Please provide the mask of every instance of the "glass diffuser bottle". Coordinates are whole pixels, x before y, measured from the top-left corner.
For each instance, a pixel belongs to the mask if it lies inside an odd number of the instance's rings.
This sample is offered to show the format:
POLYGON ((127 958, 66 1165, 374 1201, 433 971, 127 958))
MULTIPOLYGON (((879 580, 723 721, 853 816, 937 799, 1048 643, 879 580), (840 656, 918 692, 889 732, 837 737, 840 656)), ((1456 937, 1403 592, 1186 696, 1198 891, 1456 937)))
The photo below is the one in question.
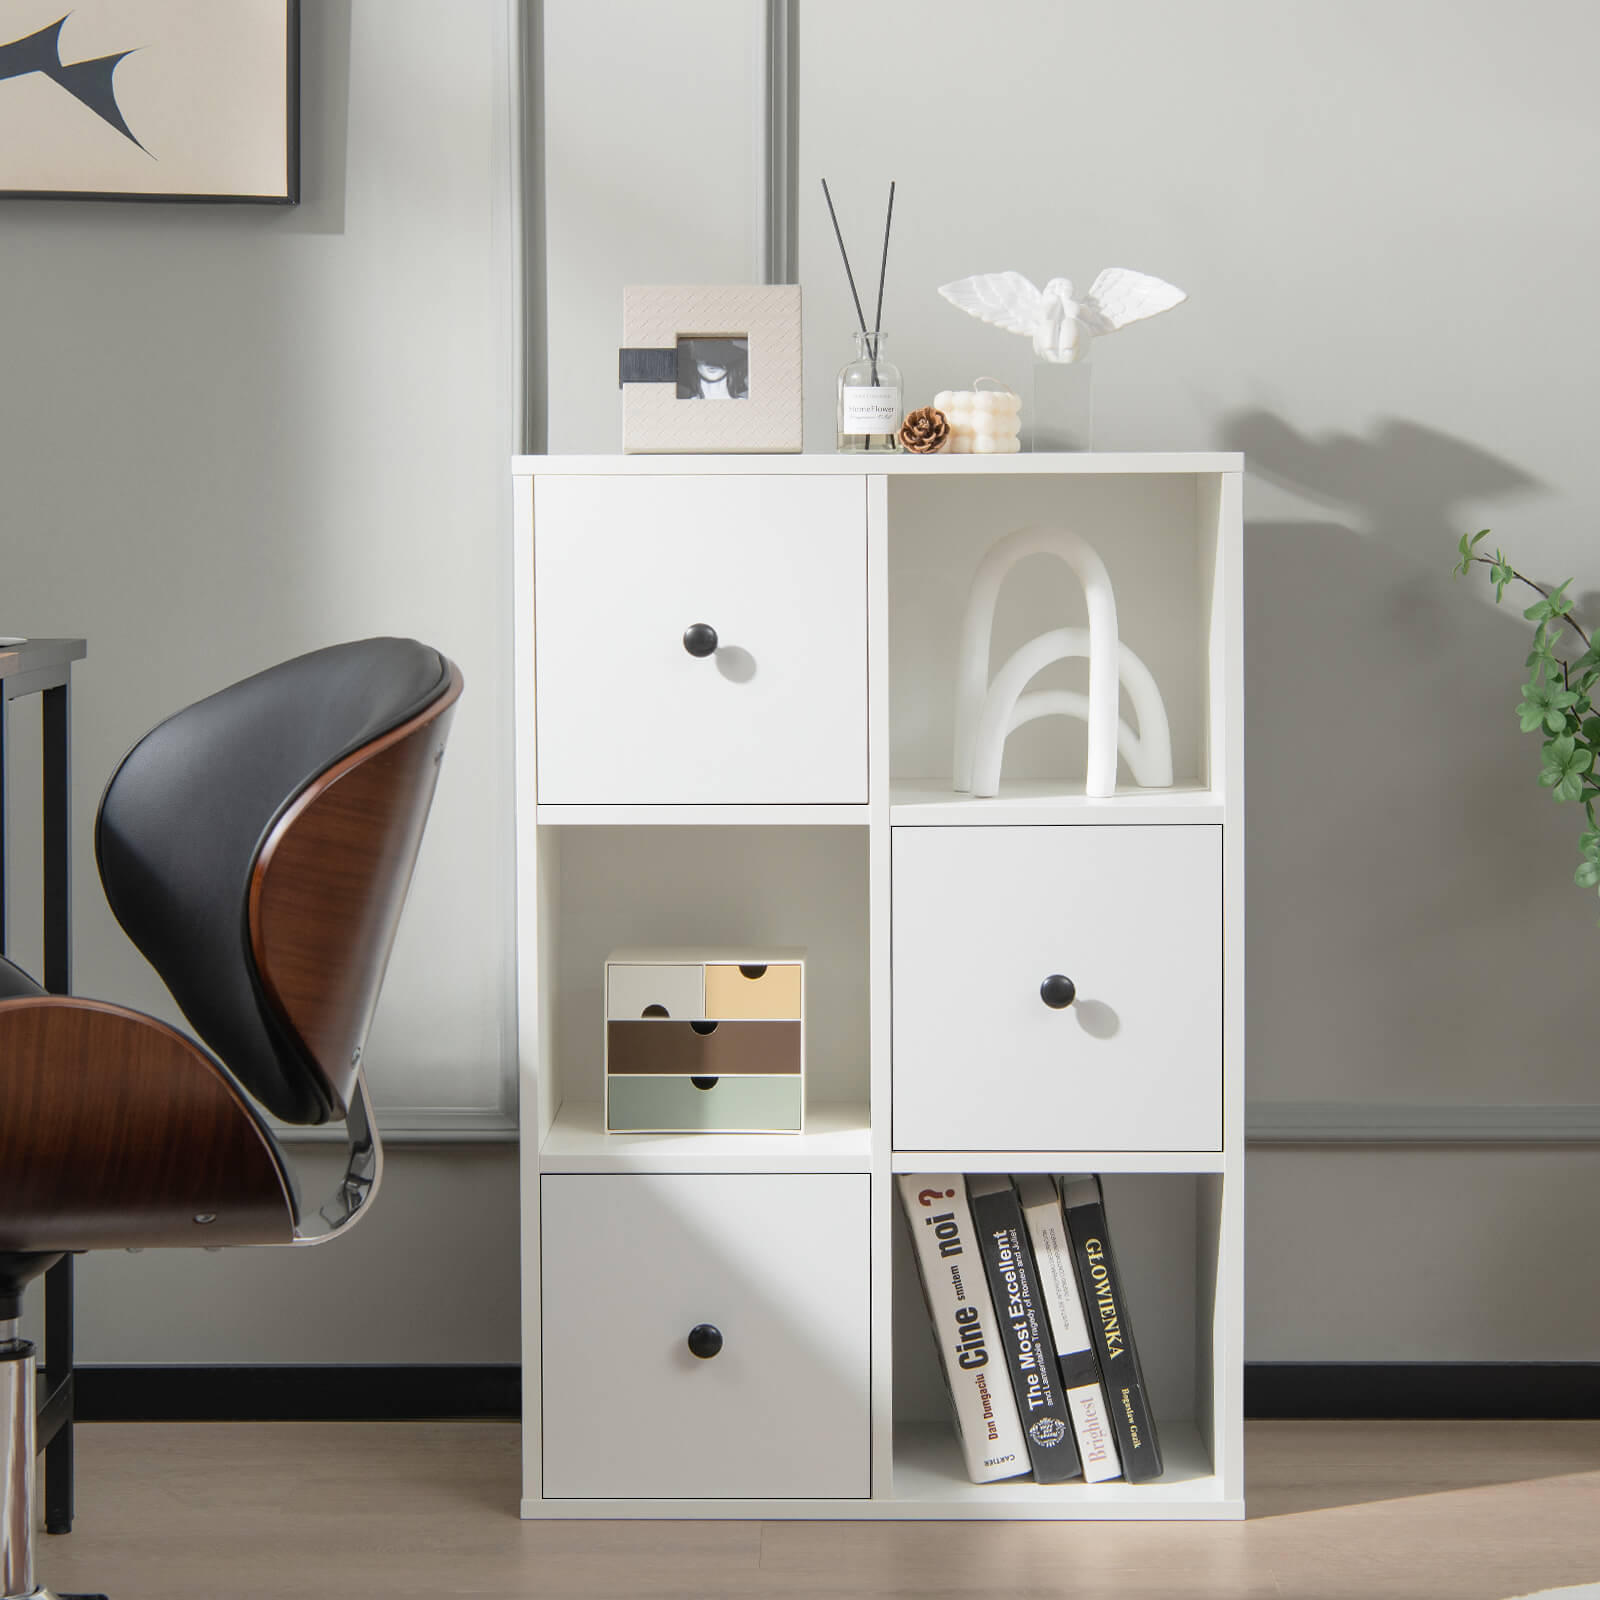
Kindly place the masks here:
POLYGON ((902 381, 899 369, 886 359, 883 352, 885 337, 881 332, 857 332, 853 335, 856 345, 856 356, 841 369, 838 376, 837 422, 837 450, 842 453, 891 452, 900 449, 898 433, 902 412, 902 381))

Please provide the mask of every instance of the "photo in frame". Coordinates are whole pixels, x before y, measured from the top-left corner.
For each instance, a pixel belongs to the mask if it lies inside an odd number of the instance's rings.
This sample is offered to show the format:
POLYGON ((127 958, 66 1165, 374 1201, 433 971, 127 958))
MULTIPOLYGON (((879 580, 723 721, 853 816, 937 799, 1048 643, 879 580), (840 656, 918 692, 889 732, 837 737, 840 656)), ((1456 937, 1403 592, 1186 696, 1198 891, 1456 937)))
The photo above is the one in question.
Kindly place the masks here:
POLYGON ((81 0, 69 9, 67 0, 0 0, 0 197, 295 203, 299 198, 299 0, 81 0))
POLYGON ((629 286, 624 289, 623 344, 619 358, 619 380, 623 398, 623 448, 626 453, 799 453, 803 446, 803 388, 801 292, 797 285, 726 285, 718 286, 629 286))

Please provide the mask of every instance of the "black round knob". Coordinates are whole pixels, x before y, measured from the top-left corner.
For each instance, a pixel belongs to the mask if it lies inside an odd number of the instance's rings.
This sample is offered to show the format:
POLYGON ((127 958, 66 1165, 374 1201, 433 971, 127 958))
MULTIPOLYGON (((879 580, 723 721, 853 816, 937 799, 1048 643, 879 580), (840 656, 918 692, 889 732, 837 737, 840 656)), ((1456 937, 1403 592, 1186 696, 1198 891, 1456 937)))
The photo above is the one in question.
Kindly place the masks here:
POLYGON ((696 1358, 707 1360, 717 1355, 723 1347, 723 1336, 718 1328, 710 1324, 700 1324, 691 1329, 687 1339, 687 1344, 690 1351, 696 1358))
POLYGON ((714 628, 704 623, 696 623, 687 628, 683 636, 684 649, 692 656, 702 658, 713 655, 718 647, 718 635, 714 628))
POLYGON ((1076 995, 1076 986, 1070 978, 1060 974, 1052 974, 1044 979, 1040 986, 1040 995, 1046 1005, 1054 1009, 1062 1009, 1072 1005, 1076 995))

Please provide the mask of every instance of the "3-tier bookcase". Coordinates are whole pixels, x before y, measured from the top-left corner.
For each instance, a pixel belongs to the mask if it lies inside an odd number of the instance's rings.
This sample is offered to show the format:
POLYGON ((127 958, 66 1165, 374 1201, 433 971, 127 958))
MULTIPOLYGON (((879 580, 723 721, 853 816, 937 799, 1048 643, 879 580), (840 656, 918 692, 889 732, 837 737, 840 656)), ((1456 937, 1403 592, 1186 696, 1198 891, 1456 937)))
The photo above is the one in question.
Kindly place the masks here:
MULTIPOLYGON (((513 465, 524 1370, 524 1517, 1225 1518, 1242 1516, 1243 947, 1240 457, 1223 454, 519 458, 513 465), (1154 1484, 971 1484, 964 1473, 892 1178, 898 1172, 1100 1172, 1167 1467, 1154 1484), (950 785, 956 639, 972 573, 995 539, 1030 524, 1070 528, 1099 550, 1114 583, 1121 637, 1148 665, 1165 699, 1173 739, 1174 786, 1085 797, 1083 724, 1048 716, 1010 734, 999 796, 975 800, 950 785), (802 947, 806 953, 806 1119, 797 1134, 606 1134, 603 1121, 604 961, 617 947, 802 947), (1070 974, 1079 1000, 1059 1011, 1040 1003, 1042 978, 1070 974), (708 1324, 721 1335, 714 1359, 695 1354, 685 1336, 708 1324), (691 653, 683 636, 698 623, 716 631, 715 651, 691 653)), ((1085 598, 1065 564, 1033 556, 1016 568, 996 609, 992 665, 1046 629, 1084 625, 1085 598)), ((1062 662, 1035 686, 1081 688, 1086 664, 1062 662)))

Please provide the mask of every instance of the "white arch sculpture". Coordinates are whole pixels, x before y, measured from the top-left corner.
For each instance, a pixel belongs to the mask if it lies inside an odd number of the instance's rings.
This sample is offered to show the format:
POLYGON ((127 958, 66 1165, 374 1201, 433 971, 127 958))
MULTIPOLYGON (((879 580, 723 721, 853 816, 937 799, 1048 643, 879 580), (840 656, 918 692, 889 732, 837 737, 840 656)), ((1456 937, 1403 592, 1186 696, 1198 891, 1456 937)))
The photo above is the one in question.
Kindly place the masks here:
POLYGON ((1079 536, 1063 528, 1026 527, 1002 538, 986 553, 974 577, 963 620, 959 648, 953 764, 953 788, 982 798, 997 794, 1005 740, 1016 727, 1045 715, 1070 715, 1088 722, 1088 742, 1085 793, 1096 799, 1113 795, 1119 749, 1141 787, 1167 787, 1172 783, 1170 730, 1162 697, 1148 668, 1118 637, 1115 599, 1109 575, 1097 551, 1079 536), (1089 629, 1065 628, 1045 633, 1014 652, 991 683, 987 674, 995 608, 1004 579, 1019 560, 1039 553, 1056 555, 1071 567, 1084 588, 1089 615, 1089 629), (1085 656, 1090 662, 1088 695, 1064 690, 1022 692, 1037 672, 1058 659, 1085 656), (1125 683, 1139 721, 1137 734, 1120 720, 1118 702, 1125 683))

